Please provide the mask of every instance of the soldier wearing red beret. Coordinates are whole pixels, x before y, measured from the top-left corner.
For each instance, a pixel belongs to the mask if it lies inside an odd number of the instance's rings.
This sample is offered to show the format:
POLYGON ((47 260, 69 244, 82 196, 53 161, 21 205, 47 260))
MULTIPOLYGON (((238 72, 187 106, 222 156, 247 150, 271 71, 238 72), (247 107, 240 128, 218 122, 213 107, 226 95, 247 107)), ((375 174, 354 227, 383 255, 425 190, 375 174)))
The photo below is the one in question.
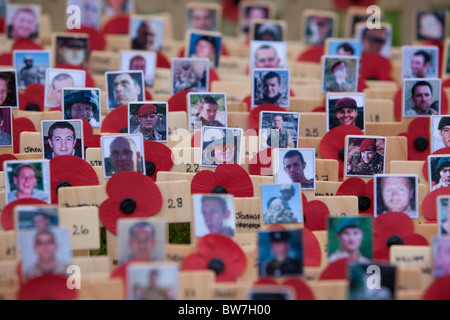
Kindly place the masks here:
POLYGON ((139 126, 131 133, 136 134, 142 134, 145 140, 155 140, 153 141, 163 140, 163 136, 155 128, 158 122, 159 117, 157 113, 156 114, 156 109, 155 105, 151 104, 144 104, 139 108, 138 113, 138 118, 139 126))
POLYGON ((348 174, 365 176, 369 176, 385 172, 384 171, 384 157, 377 152, 376 139, 368 138, 363 140, 360 146, 361 162, 356 167, 349 163, 347 172, 348 174))
POLYGON ((340 60, 333 64, 330 70, 333 74, 335 78, 334 80, 326 83, 326 90, 334 92, 350 92, 354 91, 353 89, 353 85, 347 81, 347 65, 345 61, 340 60))

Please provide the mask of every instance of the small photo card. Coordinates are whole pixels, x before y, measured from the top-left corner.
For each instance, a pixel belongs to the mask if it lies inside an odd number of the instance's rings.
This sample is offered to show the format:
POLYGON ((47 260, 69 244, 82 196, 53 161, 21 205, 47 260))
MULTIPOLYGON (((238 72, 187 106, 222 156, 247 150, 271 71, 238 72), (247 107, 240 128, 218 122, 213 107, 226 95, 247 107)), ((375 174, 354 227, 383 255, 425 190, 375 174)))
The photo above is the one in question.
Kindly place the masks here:
POLYGON ((21 251, 21 269, 23 280, 28 281, 46 275, 58 275, 68 277, 68 268, 72 263, 72 251, 71 247, 69 229, 62 227, 55 227, 50 229, 34 230, 21 230, 19 239, 21 251))
POLYGON ((42 120, 41 123, 42 148, 43 152, 43 158, 49 160, 59 156, 68 155, 76 156, 84 159, 83 125, 82 120, 66 120, 60 121, 46 120, 42 120))
POLYGON ((53 33, 52 43, 53 49, 53 54, 54 60, 53 65, 56 67, 67 64, 76 66, 87 70, 89 66, 90 43, 90 39, 88 35, 80 33, 78 34, 66 32, 67 33, 53 33))
POLYGON ((430 190, 433 191, 438 189, 442 187, 446 187, 450 186, 450 155, 429 155, 428 158, 428 165, 430 186, 430 190))
POLYGON ((209 60, 209 66, 214 69, 218 68, 220 64, 220 58, 222 50, 222 34, 219 32, 206 31, 192 30, 187 30, 185 36, 186 43, 185 44, 185 51, 184 56, 190 58, 204 58, 209 60))
POLYGON ((431 133, 431 154, 438 150, 445 148, 450 147, 450 115, 436 115, 430 117, 431 121, 431 125, 430 129, 431 133))
POLYGON ((439 48, 436 46, 402 46, 402 78, 439 78, 439 48))
POLYGON ((345 125, 354 125, 361 129, 362 132, 365 132, 365 93, 328 93, 326 97, 327 125, 327 131, 328 131, 338 126, 345 125))
MULTIPOLYGON (((102 16, 102 0, 67 0, 66 4, 68 9, 72 6, 77 6, 80 10, 81 17, 80 26, 83 28, 92 28, 98 30, 100 29, 100 23, 102 16)), ((67 16, 66 14, 66 18, 69 22, 73 14, 73 10, 66 10, 67 16)), ((109 2, 114 2, 112 1, 106 1, 109 2)), ((123 0, 119 2, 124 2, 123 0)))
POLYGON ((437 78, 433 79, 428 79, 413 78, 409 79, 403 79, 403 117, 428 117, 432 115, 440 115, 441 95, 441 79, 437 78))
POLYGON ((202 151, 201 166, 215 167, 223 163, 235 163, 240 164, 241 160, 241 154, 243 134, 243 129, 237 128, 231 128, 213 127, 203 126, 202 131, 201 141, 202 151))
POLYGON ((201 92, 209 92, 209 59, 203 58, 172 58, 172 95, 185 90, 189 90, 201 92))
POLYGON ((347 38, 327 38, 325 42, 325 55, 353 56, 358 56, 361 60, 362 54, 362 44, 359 39, 347 38))
POLYGON ((145 174, 145 162, 144 158, 143 135, 141 134, 129 134, 127 135, 123 135, 105 136, 101 137, 102 162, 104 178, 111 178, 115 173, 127 171, 133 171, 145 174))
POLYGON ((275 181, 276 184, 283 184, 300 183, 302 190, 315 190, 315 148, 287 148, 285 149, 274 149, 274 161, 272 163, 276 166, 274 171, 275 181))
POLYGON ((386 137, 354 136, 347 136, 346 155, 345 163, 346 163, 345 175, 348 176, 372 177, 376 174, 384 174, 385 167, 386 137))
POLYGON ((166 259, 166 249, 165 245, 166 241, 166 224, 165 220, 152 218, 140 219, 134 218, 128 219, 120 218, 117 223, 117 234, 119 263, 121 264, 136 261, 162 261, 166 259))
POLYGON ((0 107, 0 147, 8 147, 13 146, 13 138, 12 140, 13 132, 13 120, 12 115, 11 108, 7 107, 0 107))
POLYGON ((120 52, 121 57, 120 62, 120 71, 136 71, 142 70, 144 77, 144 82, 146 87, 153 87, 154 83, 156 68, 156 52, 152 51, 140 51, 136 50, 132 51, 126 51, 124 50, 120 52))
POLYGON ((10 203, 16 200, 26 198, 33 198, 38 199, 50 204, 51 202, 50 179, 50 169, 49 160, 10 160, 3 163, 3 170, 5 174, 5 186, 6 204, 10 203))
POLYGON ((389 212, 400 212, 404 213, 413 219, 419 217, 418 188, 418 175, 412 175, 384 174, 386 175, 378 174, 374 176, 374 188, 375 194, 374 217, 389 212))
POLYGON ((382 22, 380 28, 369 28, 366 21, 360 22, 355 25, 355 38, 360 39, 362 46, 362 53, 376 53, 390 60, 391 53, 392 41, 392 25, 389 23, 382 22))
POLYGON ((287 42, 275 41, 252 40, 250 43, 250 69, 259 68, 266 68, 270 69, 279 68, 287 68, 287 42))
POLYGON ((204 126, 223 127, 227 127, 227 106, 226 93, 212 92, 189 92, 187 97, 189 109, 189 116, 190 130, 193 131, 199 130, 204 126))
POLYGON ((35 40, 39 38, 39 31, 41 16, 41 5, 13 4, 8 3, 6 6, 6 15, 5 26, 7 34, 7 38, 12 40, 25 39, 30 39, 35 40))
POLYGON ((259 144, 259 149, 262 150, 269 148, 298 148, 298 141, 300 122, 300 113, 288 112, 281 112, 263 111, 260 113, 259 144))
POLYGON ((236 226, 235 219, 234 196, 231 194, 193 194, 193 204, 195 228, 195 236, 199 238, 211 233, 221 234, 228 237, 234 237, 236 226))
POLYGON ((160 18, 148 16, 140 15, 132 15, 130 18, 130 23, 129 32, 132 50, 141 50, 150 51, 148 50, 161 51, 164 39, 164 20, 160 18))
POLYGON ((238 35, 248 34, 250 30, 250 22, 254 19, 275 19, 276 8, 275 4, 271 1, 257 0, 255 1, 241 1, 238 6, 239 6, 238 21, 238 35))
POLYGON ((322 55, 322 93, 333 92, 357 92, 358 88, 358 80, 360 59, 356 56, 336 56, 322 55))
POLYGON ((438 41, 436 42, 444 41, 447 36, 448 32, 448 26, 449 20, 448 15, 448 11, 443 8, 439 9, 435 8, 436 9, 426 8, 427 9, 418 8, 416 14, 415 25, 413 31, 415 31, 415 40, 420 42, 433 41, 438 41))
POLYGON ((158 102, 148 101, 146 102, 133 102, 129 103, 128 113, 128 131, 132 134, 141 134, 144 140, 149 140, 161 142, 167 142, 168 138, 168 106, 167 102, 158 102))
POLYGON ((348 277, 349 281, 348 300, 395 300, 396 280, 397 267, 387 264, 382 265, 378 263, 376 264, 372 263, 362 263, 352 262, 348 264, 348 277), (376 271, 376 278, 370 278, 375 276, 376 271))
POLYGON ((136 262, 131 264, 127 267, 126 274, 126 284, 127 300, 177 300, 179 291, 179 278, 180 268, 178 264, 169 262, 136 262))
POLYGON ((439 228, 438 236, 450 236, 450 195, 442 195, 437 197, 437 216, 439 228))
POLYGON ((304 259, 303 230, 301 229, 294 230, 283 230, 261 231, 258 232, 258 252, 259 274, 259 278, 270 277, 293 276, 299 276, 303 274, 304 259))
POLYGON ((197 2, 191 1, 186 3, 185 7, 186 9, 186 30, 193 30, 191 29, 206 31, 218 31, 222 30, 222 5, 219 3, 213 3, 197 2))
POLYGON ((17 70, 17 74, 18 90, 24 90, 31 84, 38 84, 45 85, 46 69, 51 67, 52 60, 51 59, 51 54, 50 50, 13 50, 13 61, 14 69, 17 70))
POLYGON ((373 218, 370 216, 348 216, 342 217, 330 216, 327 223, 328 243, 328 263, 331 263, 343 258, 348 258, 350 262, 366 263, 370 263, 373 256, 373 218))
POLYGON ((101 90, 98 88, 63 88, 63 103, 62 107, 64 120, 83 119, 87 121, 93 127, 101 127, 101 90))
POLYGON ((280 69, 256 68, 252 70, 252 107, 256 107, 265 104, 274 104, 288 109, 290 105, 290 69, 280 69))
POLYGON ((302 21, 304 22, 301 28, 301 38, 305 44, 313 46, 318 45, 324 45, 327 38, 336 37, 338 29, 339 24, 338 17, 337 13, 332 11, 320 10, 315 10, 307 9, 302 12, 302 21))
POLYGON ((287 22, 283 20, 259 19, 252 19, 250 22, 249 40, 266 41, 274 41, 283 42, 287 40, 287 22))
POLYGON ((434 278, 437 279, 446 276, 450 275, 450 237, 448 236, 433 237, 432 248, 433 252, 434 278))
POLYGON ((84 70, 67 69, 53 68, 47 68, 46 73, 45 94, 45 98, 44 105, 47 107, 58 107, 62 106, 63 101, 62 90, 64 88, 84 88, 86 80, 86 71, 84 70))
POLYGON ((19 104, 19 96, 17 78, 17 73, 15 69, 8 69, 4 70, 0 70, 0 106, 14 108, 18 108, 19 104))
POLYGON ((112 110, 120 106, 128 106, 129 102, 141 101, 145 101, 145 93, 144 74, 142 70, 137 70, 133 71, 105 72, 106 87, 107 105, 108 110, 112 110))
POLYGON ((261 206, 263 214, 263 218, 264 224, 275 224, 298 223, 304 223, 303 215, 301 186, 298 182, 291 184, 279 184, 261 185, 261 206))

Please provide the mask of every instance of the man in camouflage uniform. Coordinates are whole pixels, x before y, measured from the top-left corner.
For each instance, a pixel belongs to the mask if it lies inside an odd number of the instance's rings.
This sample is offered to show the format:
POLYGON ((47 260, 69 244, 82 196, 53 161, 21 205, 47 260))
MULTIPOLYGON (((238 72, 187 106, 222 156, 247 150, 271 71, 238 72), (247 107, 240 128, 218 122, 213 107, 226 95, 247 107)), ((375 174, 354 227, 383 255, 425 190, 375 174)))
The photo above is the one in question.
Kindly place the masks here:
POLYGON ((33 65, 33 57, 30 55, 26 55, 24 58, 24 67, 20 70, 19 75, 19 85, 21 89, 23 89, 27 88, 30 84, 39 83, 43 84, 45 79, 45 72, 37 67, 33 65))
POLYGON ((362 162, 355 166, 351 163, 349 163, 349 168, 348 173, 354 175, 369 176, 381 173, 384 173, 384 157, 377 152, 376 139, 369 138, 364 140, 363 140, 360 146, 360 151, 362 162))
POLYGON ((283 117, 280 113, 273 116, 273 125, 271 128, 263 129, 261 133, 261 149, 265 149, 270 147, 289 148, 294 148, 294 142, 291 134, 287 128, 283 128, 283 117))

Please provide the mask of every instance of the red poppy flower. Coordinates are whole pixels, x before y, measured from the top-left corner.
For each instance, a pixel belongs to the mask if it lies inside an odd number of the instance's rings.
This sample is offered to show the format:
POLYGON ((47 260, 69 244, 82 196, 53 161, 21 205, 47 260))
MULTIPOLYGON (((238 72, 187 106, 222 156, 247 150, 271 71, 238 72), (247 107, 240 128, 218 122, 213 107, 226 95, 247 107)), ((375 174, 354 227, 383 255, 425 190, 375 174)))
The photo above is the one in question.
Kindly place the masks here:
POLYGON ((421 117, 413 119, 408 127, 408 132, 404 133, 399 133, 398 136, 403 136, 407 137, 408 155, 408 160, 415 161, 419 161, 426 160, 430 152, 430 122, 429 118, 421 117))
POLYGON ((355 6, 368 7, 368 6, 376 4, 378 2, 375 0, 333 0, 334 6, 338 9, 344 10, 350 7, 351 6, 355 6))
POLYGON ((23 94, 19 99, 20 102, 19 107, 20 110, 39 111, 44 111, 45 87, 43 84, 35 83, 28 86, 25 90, 23 94))
POLYGON ((315 46, 310 46, 306 49, 299 53, 297 60, 299 62, 305 62, 320 63, 322 55, 324 55, 324 46, 322 45, 313 45, 315 46))
POLYGON ((101 30, 101 31, 104 35, 111 34, 129 34, 129 28, 130 18, 128 14, 121 14, 110 18, 104 25, 101 30))
POLYGON ((117 220, 123 218, 144 218, 154 215, 159 212, 162 206, 162 195, 153 179, 141 173, 129 171, 118 173, 112 176, 107 183, 106 187, 106 191, 109 197, 101 205, 99 211, 99 215, 102 222, 108 230, 115 234, 117 233, 117 220))
POLYGON ((101 142, 100 144, 101 139, 101 135, 94 135, 93 133, 93 129, 91 125, 87 120, 83 119, 81 119, 83 123, 83 140, 85 147, 92 148, 100 148, 101 146, 101 142))
POLYGON ((23 284, 19 289, 17 298, 20 300, 76 300, 78 296, 78 290, 70 289, 67 285, 67 277, 56 275, 45 275, 30 280, 23 284))
POLYGON ((363 133, 359 127, 352 125, 353 126, 341 125, 343 126, 338 126, 330 130, 321 140, 319 146, 320 153, 324 159, 335 159, 339 161, 339 181, 343 181, 344 171, 344 165, 345 137, 348 135, 363 135, 363 133))
POLYGON ((428 193, 425 197, 422 202, 422 209, 424 216, 428 219, 427 223, 437 223, 437 198, 442 195, 450 195, 450 187, 444 187, 437 189, 428 193))
POLYGON ((11 154, 4 153, 6 154, 0 154, 0 172, 3 171, 3 163, 4 161, 13 160, 18 160, 17 157, 11 154))
POLYGON ((159 51, 155 51, 156 53, 156 67, 159 68, 164 68, 169 69, 171 68, 171 64, 169 60, 168 60, 166 56, 159 51))
POLYGON ((262 278, 255 282, 254 286, 263 285, 278 285, 289 286, 293 288, 295 292, 295 300, 315 300, 314 292, 307 283, 303 280, 299 278, 293 278, 287 279, 282 282, 278 282, 272 278, 262 278))
POLYGON ((44 205, 49 204, 44 201, 39 199, 31 198, 26 198, 22 199, 19 199, 9 203, 5 206, 1 212, 0 219, 1 217, 1 223, 3 226, 5 230, 12 230, 15 228, 14 224, 14 208, 18 205, 44 205))
POLYGON ((156 181, 158 171, 170 171, 174 164, 173 160, 174 156, 170 148, 159 142, 153 141, 144 141, 144 154, 146 171, 146 175, 150 177, 155 181, 156 181))
POLYGON ((195 174, 191 183, 191 194, 202 193, 225 193, 232 194, 236 197, 253 197, 253 185, 249 175, 240 165, 233 163, 228 164, 221 164, 216 167, 215 171, 204 170, 195 174))
POLYGON ((51 190, 51 199, 53 204, 58 204, 58 190, 60 187, 81 186, 90 186, 99 185, 99 179, 93 167, 86 161, 76 156, 68 155, 64 155, 50 159, 50 166, 51 190))
POLYGON ((224 17, 228 19, 229 20, 236 22, 238 20, 239 16, 239 0, 221 0, 221 5, 222 3, 224 17))
POLYGON ((24 117, 19 117, 21 118, 14 118, 13 121, 13 145, 14 153, 19 153, 20 151, 20 133, 23 132, 35 132, 36 130, 33 122, 29 119, 24 117))
POLYGON ((102 133, 128 133, 128 106, 119 106, 108 113, 102 121, 101 128, 102 133))
POLYGON ((27 39, 23 38, 24 39, 19 39, 15 40, 13 44, 12 43, 11 52, 12 52, 15 50, 44 50, 44 47, 39 44, 31 39, 27 39))
POLYGON ((271 176, 272 174, 272 152, 273 148, 269 148, 262 150, 252 157, 249 163, 249 169, 248 167, 249 173, 250 175, 271 176))
POLYGON ((0 33, 4 33, 5 29, 5 20, 4 18, 0 18, 0 33))
POLYGON ((216 274, 216 282, 234 282, 238 276, 242 274, 245 271, 247 263, 246 257, 240 246, 230 238, 219 234, 209 234, 200 238, 198 245, 198 252, 190 255, 186 256, 182 263, 181 268, 183 270, 213 270, 216 274))
POLYGON ((263 104, 251 109, 248 117, 249 121, 250 127, 257 131, 259 130, 260 113, 264 111, 283 112, 287 112, 286 108, 281 107, 275 104, 263 104))
POLYGON ((319 200, 308 201, 305 195, 302 192, 302 203, 304 215, 304 224, 305 228, 314 231, 320 231, 327 230, 327 219, 330 213, 328 208, 326 204, 319 200))
POLYGON ((400 244, 409 245, 428 245, 428 241, 421 235, 414 233, 414 223, 408 215, 398 212, 390 212, 377 216, 374 220, 374 259, 389 261, 389 247, 394 244, 396 245, 400 244))
POLYGON ((81 28, 73 29, 67 29, 67 32, 76 33, 80 33, 87 34, 89 37, 89 48, 92 52, 92 50, 97 50, 102 51, 105 49, 106 45, 105 35, 96 29, 91 27, 82 26, 81 28))
POLYGON ((12 53, 8 52, 0 54, 0 65, 8 66, 12 66, 13 64, 13 60, 12 53))
POLYGON ((199 92, 196 90, 183 90, 176 93, 169 98, 167 102, 168 102, 168 108, 169 112, 173 112, 180 111, 188 112, 187 107, 187 97, 190 92, 199 92))
POLYGON ((347 278, 347 272, 349 260, 349 258, 342 258, 328 264, 324 270, 320 273, 319 280, 346 280, 347 278))
POLYGON ((446 275, 446 276, 441 277, 434 280, 428 287, 425 291, 422 299, 425 300, 450 300, 450 275, 446 275))
MULTIPOLYGON (((429 166, 428 157, 423 160, 425 160, 423 165, 422 170, 424 176, 429 182, 429 166)), ((429 155, 440 155, 445 154, 443 155, 450 154, 450 147, 446 147, 435 151, 429 155)))
POLYGON ((374 180, 370 179, 367 183, 363 180, 355 177, 350 177, 352 178, 347 179, 341 184, 336 193, 336 196, 351 196, 353 195, 358 197, 358 202, 359 214, 368 214, 373 215, 374 189, 374 180))
MULTIPOLYGON (((254 107, 252 107, 252 96, 250 95, 248 95, 241 101, 247 105, 247 111, 250 112, 254 109, 259 107, 262 106, 268 105, 273 106, 277 106, 278 108, 282 108, 279 110, 261 110, 264 111, 281 111, 285 112, 288 111, 287 108, 280 107, 279 105, 271 104, 265 104, 254 107)), ((293 90, 291 88, 289 96, 291 97, 295 97, 295 94, 293 90)))
POLYGON ((393 78, 391 76, 392 69, 392 65, 389 59, 383 56, 378 53, 363 53, 361 59, 361 65, 359 79, 363 81, 370 80, 389 81, 393 81, 393 78))

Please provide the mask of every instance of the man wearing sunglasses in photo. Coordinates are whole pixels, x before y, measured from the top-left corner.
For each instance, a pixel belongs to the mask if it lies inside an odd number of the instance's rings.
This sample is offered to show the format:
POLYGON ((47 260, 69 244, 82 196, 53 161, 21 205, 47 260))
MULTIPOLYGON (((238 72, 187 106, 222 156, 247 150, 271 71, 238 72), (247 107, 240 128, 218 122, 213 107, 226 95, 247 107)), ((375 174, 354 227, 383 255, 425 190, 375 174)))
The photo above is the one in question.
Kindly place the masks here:
POLYGON ((382 54, 382 51, 388 39, 388 32, 386 28, 377 29, 373 29, 365 28, 362 37, 362 53, 375 53, 382 54))
POLYGON ((304 160, 303 156, 300 151, 296 150, 289 150, 285 155, 283 159, 283 164, 285 172, 288 174, 293 183, 300 183, 302 189, 309 189, 314 188, 314 179, 309 179, 305 177, 304 170, 307 164, 304 160))

